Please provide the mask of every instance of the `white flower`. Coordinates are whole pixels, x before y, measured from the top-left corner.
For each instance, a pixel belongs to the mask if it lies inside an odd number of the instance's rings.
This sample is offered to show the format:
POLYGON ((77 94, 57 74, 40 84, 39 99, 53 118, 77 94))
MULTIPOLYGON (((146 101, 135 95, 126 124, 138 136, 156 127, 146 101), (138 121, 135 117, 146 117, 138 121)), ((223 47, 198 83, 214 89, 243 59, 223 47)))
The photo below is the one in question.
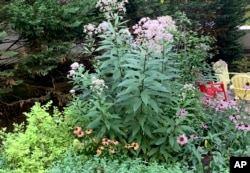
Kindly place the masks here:
POLYGON ((70 70, 69 72, 69 76, 73 76, 75 73, 75 71, 74 70, 70 70))
POLYGON ((71 89, 69 92, 72 94, 76 93, 75 92, 75 90, 71 89))
POLYGON ((80 65, 79 64, 78 62, 74 62, 74 63, 70 65, 72 66, 70 66, 72 70, 74 70, 78 69, 80 65))

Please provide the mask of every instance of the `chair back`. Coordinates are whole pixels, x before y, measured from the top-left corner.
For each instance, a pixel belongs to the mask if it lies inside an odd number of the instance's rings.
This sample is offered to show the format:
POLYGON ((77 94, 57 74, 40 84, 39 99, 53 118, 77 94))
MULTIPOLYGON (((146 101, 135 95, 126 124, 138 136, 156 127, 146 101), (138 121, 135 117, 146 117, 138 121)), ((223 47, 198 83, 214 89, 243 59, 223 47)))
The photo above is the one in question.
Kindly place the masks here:
POLYGON ((233 83, 234 90, 236 97, 236 99, 240 99, 239 98, 246 100, 250 100, 250 87, 249 85, 249 89, 245 88, 244 86, 248 85, 249 83, 250 85, 250 75, 248 74, 238 74, 234 75, 231 79, 232 85, 233 83))
POLYGON ((220 60, 216 62, 213 65, 213 70, 215 71, 215 75, 218 77, 219 81, 224 83, 225 88, 227 91, 227 87, 229 83, 230 85, 230 80, 228 68, 228 64, 224 61, 222 60, 220 60))

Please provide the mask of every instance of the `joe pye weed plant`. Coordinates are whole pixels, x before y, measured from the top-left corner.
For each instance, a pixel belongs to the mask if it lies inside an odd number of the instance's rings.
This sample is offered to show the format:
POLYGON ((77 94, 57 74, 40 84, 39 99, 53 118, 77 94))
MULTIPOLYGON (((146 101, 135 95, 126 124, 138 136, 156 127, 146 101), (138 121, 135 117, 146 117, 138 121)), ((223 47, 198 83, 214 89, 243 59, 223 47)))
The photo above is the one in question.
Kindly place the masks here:
MULTIPOLYGON (((201 168, 201 155, 203 152, 197 145, 198 142, 193 143, 189 136, 200 132, 200 127, 206 116, 194 107, 200 105, 197 98, 187 98, 183 99, 180 91, 184 84, 180 82, 182 74, 179 68, 181 61, 178 61, 178 52, 175 44, 174 35, 176 28, 174 22, 171 17, 167 16, 160 17, 154 20, 147 18, 142 19, 134 28, 135 32, 139 37, 134 38, 129 31, 119 13, 110 12, 109 17, 106 22, 101 23, 94 31, 91 27, 92 33, 87 37, 94 36, 98 39, 96 51, 101 52, 99 56, 94 56, 95 74, 89 74, 81 64, 69 76, 74 85, 75 99, 77 102, 81 102, 83 113, 78 115, 78 123, 81 121, 87 122, 86 127, 94 130, 100 139, 106 137, 112 140, 119 140, 122 147, 129 143, 135 142, 139 144, 138 150, 133 150, 128 153, 131 156, 138 156, 148 160, 153 160, 162 161, 169 163, 181 162, 185 163, 186 156, 189 155, 189 160, 201 168)), ((85 29, 88 35, 87 27, 86 26, 85 29)), ((87 54, 93 51, 86 51, 87 54)), ((194 89, 193 93, 196 94, 196 90, 194 89)), ((195 64, 199 66, 202 64, 195 64)))

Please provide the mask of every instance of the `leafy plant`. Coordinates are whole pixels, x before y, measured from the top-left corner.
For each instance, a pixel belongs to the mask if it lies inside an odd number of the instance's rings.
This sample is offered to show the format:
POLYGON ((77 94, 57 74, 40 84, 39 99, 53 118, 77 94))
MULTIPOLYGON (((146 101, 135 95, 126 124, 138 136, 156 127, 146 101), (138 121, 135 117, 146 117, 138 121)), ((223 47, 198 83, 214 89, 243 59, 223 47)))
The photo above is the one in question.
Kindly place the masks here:
POLYGON ((52 102, 50 102, 45 105, 41 106, 38 102, 32 107, 31 112, 25 114, 27 117, 27 125, 25 128, 24 124, 14 126, 14 133, 7 133, 1 130, 1 139, 3 140, 1 149, 2 151, 2 157, 6 159, 7 168, 2 171, 17 172, 44 172, 45 169, 55 161, 61 159, 66 150, 67 150, 72 146, 73 136, 69 130, 70 126, 62 115, 55 107, 52 116, 48 112, 52 102))
POLYGON ((69 173, 75 173, 79 172, 86 173, 93 173, 97 172, 104 173, 115 173, 120 172, 127 173, 132 172, 159 173, 165 172, 172 173, 180 173, 184 172, 191 173, 195 171, 190 170, 189 171, 187 167, 181 166, 181 165, 177 163, 177 164, 165 167, 155 162, 151 163, 149 163, 145 162, 140 159, 134 159, 124 158, 124 160, 123 161, 117 160, 112 161, 106 158, 101 158, 95 157, 85 162, 86 163, 82 162, 81 158, 73 155, 67 154, 67 157, 61 162, 55 164, 55 166, 47 170, 46 173, 62 173, 60 172, 69 173))
POLYGON ((232 62, 232 65, 235 65, 236 67, 239 71, 240 72, 244 72, 242 73, 247 72, 249 71, 250 63, 249 59, 246 57, 242 57, 244 58, 241 58, 232 62))
MULTIPOLYGON (((175 27, 171 17, 167 16, 154 19, 145 18, 140 21, 138 25, 134 28, 138 37, 148 33, 147 37, 138 39, 134 39, 119 15, 115 13, 110 13, 113 18, 100 24, 97 28, 85 27, 91 29, 90 37, 96 34, 100 40, 97 45, 97 49, 101 54, 95 57, 95 73, 90 75, 84 66, 77 63, 71 64, 71 70, 68 76, 71 80, 77 101, 82 105, 83 114, 79 114, 77 118, 79 122, 82 120, 88 122, 86 128, 90 128, 94 130, 98 138, 102 139, 105 137, 111 140, 118 140, 123 151, 125 146, 134 142, 140 145, 136 151, 127 152, 128 156, 139 156, 147 160, 163 161, 167 163, 186 162, 184 155, 189 156, 192 161, 202 169, 201 160, 201 154, 204 152, 197 147, 202 141, 200 140, 189 145, 187 139, 192 133, 201 133, 202 129, 200 127, 206 116, 203 112, 195 89, 191 88, 191 94, 183 99, 183 95, 180 92, 184 85, 181 80, 182 74, 178 53, 182 52, 180 46, 176 52, 174 39, 175 27), (155 30, 160 26, 162 33, 152 32, 145 30, 144 24, 155 30), (179 116, 182 110, 187 110, 184 116, 179 116), (195 110, 198 106, 200 109, 195 110)), ((203 62, 190 58, 190 63, 195 62, 195 66, 201 66, 203 62)), ((190 52, 195 54, 191 49, 201 49, 197 47, 190 46, 190 52)), ((115 153, 110 156, 115 158, 115 153)))

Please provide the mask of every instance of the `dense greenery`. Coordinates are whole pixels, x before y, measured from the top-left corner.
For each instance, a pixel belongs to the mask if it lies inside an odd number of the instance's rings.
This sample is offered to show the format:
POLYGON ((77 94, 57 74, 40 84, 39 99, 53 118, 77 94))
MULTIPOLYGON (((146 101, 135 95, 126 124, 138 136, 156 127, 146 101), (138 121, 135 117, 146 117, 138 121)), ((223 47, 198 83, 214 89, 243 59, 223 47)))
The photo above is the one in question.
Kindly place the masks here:
POLYGON ((173 16, 176 12, 180 11, 186 13, 188 18, 193 22, 192 30, 196 30, 201 34, 209 35, 214 37, 215 41, 213 48, 213 52, 217 56, 212 60, 223 59, 229 62, 242 57, 243 49, 238 40, 243 34, 242 32, 238 30, 238 26, 244 25, 248 19, 246 15, 249 10, 248 5, 250 1, 248 0, 230 0, 226 1, 222 0, 209 1, 201 0, 194 0, 190 1, 182 0, 164 0, 160 6, 159 1, 155 0, 150 3, 146 1, 140 0, 135 0, 128 5, 129 17, 134 21, 138 21, 139 17, 146 16, 153 17, 161 15, 169 15, 173 16), (153 9, 159 9, 156 11, 153 9))
MULTIPOLYGON (((95 0, 82 1, 80 0, 69 1, 45 0, 12 0, 3 4, 1 12, 1 19, 0 23, 2 27, 6 32, 5 33, 15 38, 15 42, 6 49, 1 58, 0 66, 1 66, 0 80, 1 84, 4 88, 9 89, 23 82, 26 84, 30 84, 37 83, 39 86, 39 81, 34 80, 34 78, 40 78, 46 82, 47 86, 52 86, 54 81, 64 81, 60 72, 64 72, 66 70, 58 69, 59 73, 52 77, 42 79, 41 76, 48 76, 51 71, 59 66, 65 65, 73 59, 79 56, 79 47, 75 48, 76 45, 82 37, 82 26, 89 22, 97 19, 99 17, 95 13, 95 0), (19 47, 17 55, 10 54, 11 46, 19 47)), ((0 39, 3 40, 2 36, 0 39)))
POLYGON ((1 154, 5 159, 4 161, 7 168, 2 167, 2 172, 40 172, 44 171, 47 167, 57 160, 63 158, 63 154, 68 150, 69 150, 72 145, 73 136, 71 135, 70 130, 71 126, 70 121, 65 121, 65 117, 55 108, 51 116, 48 112, 51 106, 51 101, 45 105, 41 106, 40 104, 36 103, 32 108, 31 112, 25 114, 27 117, 27 128, 24 128, 24 124, 18 125, 16 123, 13 133, 6 133, 5 130, 7 129, 1 131, 1 139, 5 141, 3 141, 3 146, 1 149, 1 154))
MULTIPOLYGON (((70 91, 72 101, 60 111, 57 107, 52 107, 52 101, 46 104, 36 103, 26 115, 27 122, 20 125, 14 124, 14 132, 8 132, 4 128, 0 133, 0 137, 2 141, 0 149, 0 172, 20 173, 33 172, 49 173, 54 172, 160 172, 228 172, 230 156, 248 156, 250 152, 250 140, 249 136, 250 128, 249 115, 245 108, 244 102, 238 102, 234 100, 222 100, 219 94, 211 98, 199 92, 196 86, 197 82, 204 83, 214 78, 211 73, 211 68, 206 61, 211 55, 212 38, 197 30, 191 29, 198 23, 192 23, 183 12, 175 13, 174 19, 167 15, 152 18, 144 17, 131 27, 126 20, 126 8, 127 0, 122 0, 118 2, 99 0, 95 6, 106 20, 98 22, 94 20, 87 24, 70 21, 71 25, 67 25, 68 15, 79 11, 77 7, 70 8, 71 1, 65 3, 61 1, 23 1, 19 3, 14 0, 7 11, 13 15, 9 22, 16 21, 16 25, 12 25, 28 43, 22 53, 25 57, 14 69, 18 71, 22 67, 33 66, 33 61, 52 69, 54 65, 58 65, 57 56, 63 59, 68 57, 62 57, 71 47, 67 44, 78 39, 81 44, 80 54, 86 57, 91 57, 93 70, 89 70, 80 60, 71 64, 64 75, 74 87, 70 91), (47 9, 51 10, 49 4, 54 8, 59 2, 69 10, 59 9, 60 14, 67 14, 59 17, 63 27, 48 28, 53 32, 65 28, 69 30, 64 32, 65 37, 55 34, 44 33, 46 26, 39 20, 26 24, 25 16, 29 20, 38 16, 46 16, 42 21, 47 22, 51 20, 52 13, 44 14, 47 9), (30 12, 26 14, 17 12, 19 8, 30 12), (59 42, 58 48, 53 46, 55 41, 59 42), (23 19, 17 19, 17 15, 23 15, 23 19), (34 8, 36 13, 31 13, 34 8)), ((25 69, 30 73, 29 78, 38 76, 34 71, 25 69)), ((40 75, 46 75, 48 71, 39 70, 40 75)), ((167 2, 161 1, 160 6, 167 2)))

